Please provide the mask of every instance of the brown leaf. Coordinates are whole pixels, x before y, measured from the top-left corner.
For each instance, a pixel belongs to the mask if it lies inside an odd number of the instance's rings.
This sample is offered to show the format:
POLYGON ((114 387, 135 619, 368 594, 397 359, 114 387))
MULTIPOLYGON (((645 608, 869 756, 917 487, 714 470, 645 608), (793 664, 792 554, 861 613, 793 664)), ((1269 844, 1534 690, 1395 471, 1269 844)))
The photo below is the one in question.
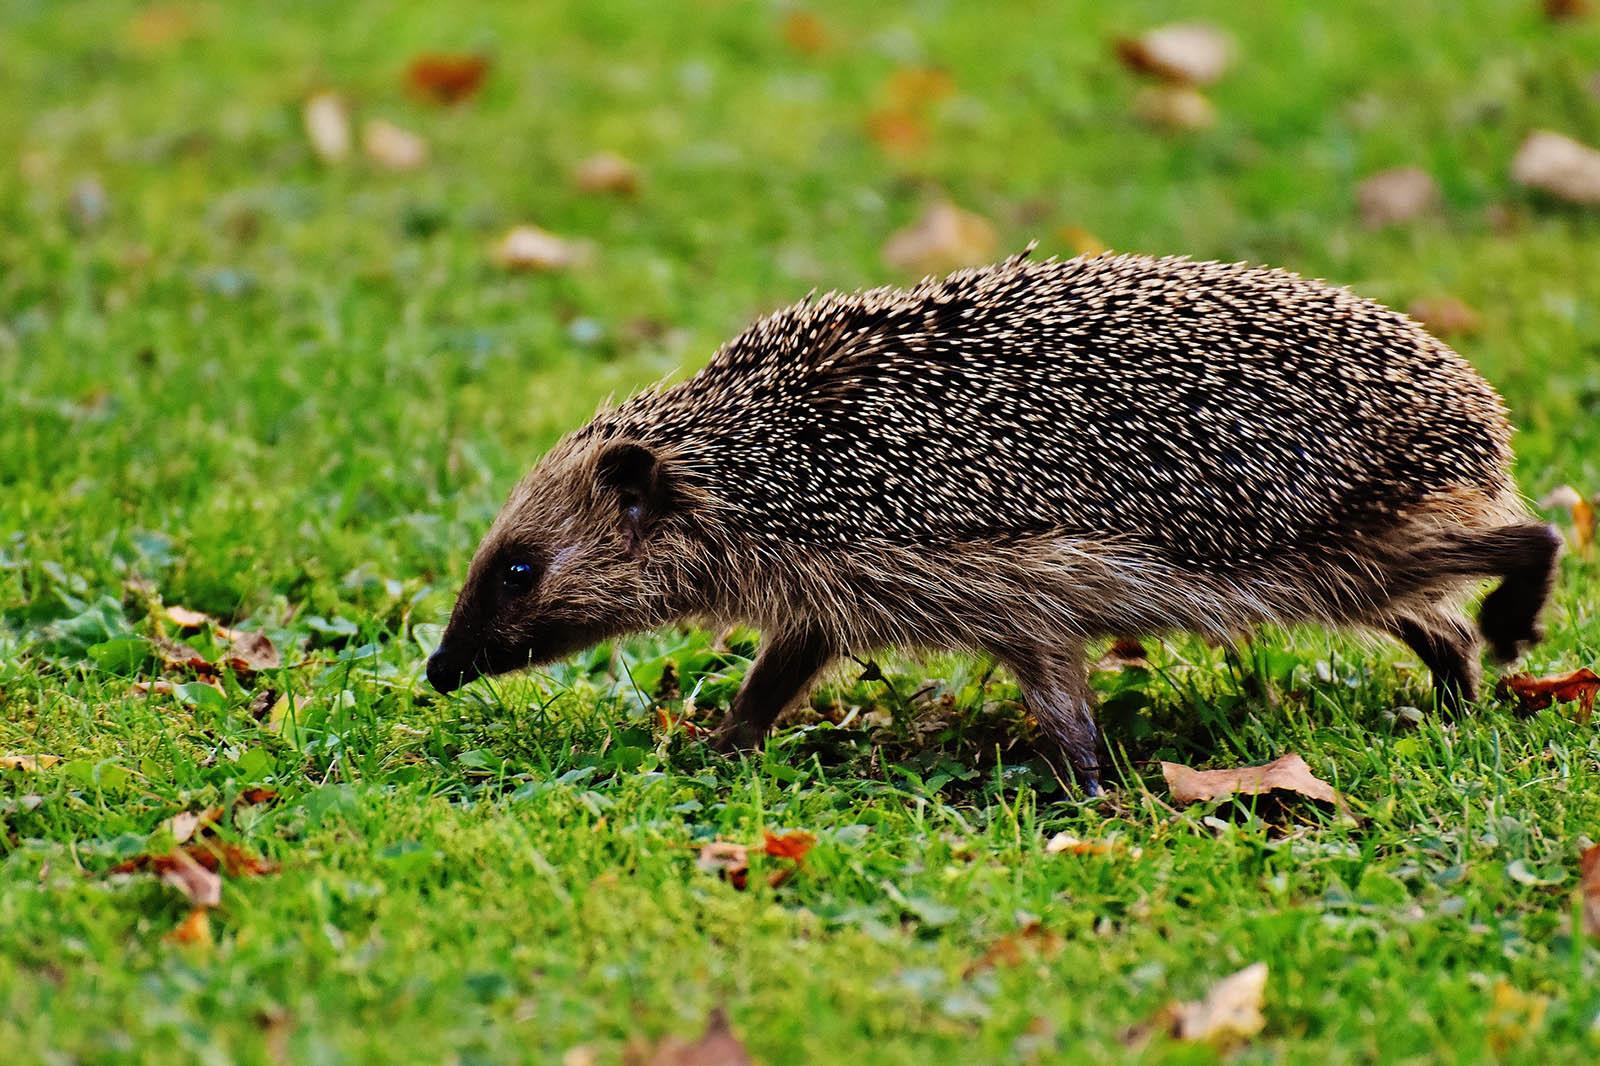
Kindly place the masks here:
POLYGON ((317 157, 327 164, 339 163, 350 154, 351 136, 348 112, 342 97, 330 92, 321 92, 307 99, 303 109, 303 121, 307 136, 317 157))
POLYGON ((733 1036, 725 1011, 719 1007, 710 1011, 705 1032, 699 1039, 691 1042, 675 1037, 668 1037, 652 1047, 630 1046, 625 1053, 623 1061, 631 1066, 753 1066, 753 1061, 739 1040, 733 1036))
POLYGON ((1511 176, 1518 184, 1548 193, 1560 199, 1579 204, 1600 204, 1600 151, 1552 131, 1542 130, 1530 134, 1518 149, 1511 166, 1511 176))
POLYGON ((362 132, 362 147, 367 157, 380 166, 391 171, 400 172, 414 170, 427 163, 429 152, 427 143, 420 135, 385 120, 373 119, 364 124, 362 132))
POLYGON ((1227 35, 1214 26, 1201 22, 1186 22, 1167 25, 1147 32, 1139 37, 1121 39, 1116 42, 1116 51, 1123 63, 1135 71, 1186 85, 1207 85, 1219 80, 1233 58, 1233 45, 1227 35))
POLYGON ((628 160, 614 152, 601 152, 584 159, 574 171, 574 182, 578 190, 589 193, 609 193, 631 197, 637 190, 638 180, 636 169, 628 160))
POLYGON ((475 54, 424 54, 413 59, 405 72, 405 84, 415 94, 434 103, 454 104, 470 98, 478 92, 490 67, 489 57, 475 54))
POLYGON ((1111 849, 1109 842, 1103 841, 1083 840, 1064 832, 1055 835, 1046 843, 1045 851, 1051 855, 1064 852, 1076 855, 1108 855, 1111 849))
POLYGON ((237 802, 244 805, 259 805, 273 802, 279 797, 277 790, 258 786, 244 789, 239 795, 237 802))
POLYGON ((883 257, 888 264, 896 269, 923 274, 942 274, 960 268, 981 264, 993 258, 998 242, 993 226, 981 216, 958 208, 949 202, 941 200, 933 204, 920 219, 890 236, 883 248, 883 257))
POLYGON ((768 856, 790 859, 799 863, 815 843, 815 839, 811 834, 801 831, 779 835, 763 831, 764 840, 763 849, 768 856))
POLYGON ((1434 208, 1440 198, 1437 184, 1428 172, 1418 167, 1406 166, 1382 171, 1362 181, 1356 188, 1356 198, 1362 223, 1369 228, 1379 228, 1411 220, 1434 208))
POLYGON ((1502 678, 1496 689, 1502 697, 1509 694, 1515 697, 1522 713, 1530 713, 1549 707, 1554 703, 1578 702, 1580 708, 1578 720, 1585 723, 1593 713, 1597 696, 1600 692, 1600 676, 1588 668, 1581 668, 1569 674, 1540 678, 1524 673, 1510 675, 1502 678))
POLYGON ((213 943, 209 923, 208 910, 204 907, 194 907, 183 921, 165 936, 168 941, 177 943, 207 945, 213 943))
POLYGON ((214 839, 201 841, 197 847, 209 854, 217 867, 231 877, 254 877, 276 873, 279 868, 277 864, 248 852, 237 845, 214 839))
POLYGON ((1216 109, 1206 97, 1194 87, 1172 84, 1143 88, 1135 97, 1132 105, 1135 115, 1150 125, 1180 131, 1198 131, 1213 127, 1217 121, 1216 109))
POLYGON ((173 605, 165 608, 165 615, 168 620, 180 629, 184 630, 201 628, 207 624, 216 624, 216 620, 209 615, 180 606, 173 605))
POLYGON ((1567 20, 1579 18, 1589 14, 1593 7, 1593 0, 1544 0, 1543 7, 1545 15, 1552 20, 1567 20))
POLYGON ((248 675, 280 667, 281 660, 277 651, 267 636, 259 631, 245 631, 233 630, 230 642, 221 662, 238 674, 248 675))
POLYGON ((154 857, 150 860, 150 865, 163 882, 175 888, 197 907, 213 907, 219 905, 222 879, 213 869, 209 869, 195 858, 188 849, 178 848, 165 855, 154 857))
POLYGON ((61 761, 61 757, 56 755, 39 753, 40 754, 12 754, 0 755, 0 770, 21 770, 31 772, 36 772, 49 767, 61 761))
POLYGON ((1216 799, 1234 794, 1257 795, 1276 790, 1293 792, 1321 802, 1338 803, 1338 795, 1330 785, 1314 776, 1301 756, 1291 752, 1268 764, 1243 768, 1200 771, 1181 764, 1161 762, 1162 771, 1174 799, 1183 804, 1216 799))
POLYGON ((1232 1046, 1259 1033, 1266 1026, 1262 1010, 1268 971, 1267 963, 1258 962, 1217 982, 1201 1001, 1176 1004, 1172 1010, 1171 1034, 1180 1040, 1205 1042, 1220 1047, 1232 1046))
POLYGON ((926 121, 920 114, 883 108, 879 108, 869 113, 866 119, 866 129, 869 137, 890 156, 903 160, 913 158, 926 147, 928 136, 926 121))
POLYGON ((745 845, 720 841, 713 841, 702 846, 697 860, 698 868, 706 872, 719 874, 737 889, 744 890, 747 886, 749 860, 748 849, 745 845))
POLYGON ((177 692, 174 683, 168 680, 156 680, 149 682, 136 682, 129 688, 133 694, 144 696, 155 695, 173 695, 177 692))
POLYGON ((491 251, 491 258, 500 268, 517 271, 552 271, 570 268, 587 260, 588 252, 586 245, 559 237, 533 225, 518 225, 507 232, 491 251))
POLYGON ((814 55, 826 49, 830 42, 830 37, 826 26, 816 14, 808 10, 800 9, 789 12, 782 24, 782 36, 787 45, 797 52, 808 55, 814 55))
POLYGON ((223 808, 214 806, 198 811, 189 811, 181 812, 166 821, 166 825, 177 844, 186 843, 195 836, 196 832, 205 827, 215 827, 224 814, 223 808))
POLYGON ((880 104, 867 116, 866 125, 869 137, 890 155, 900 159, 908 159, 920 153, 928 141, 928 116, 933 107, 954 92, 954 81, 947 72, 936 68, 918 67, 901 69, 889 77, 880 92, 880 104))
POLYGON ((1442 295, 1415 299, 1407 308, 1407 314, 1438 337, 1469 335, 1477 332, 1480 326, 1480 316, 1476 310, 1453 296, 1442 295))
POLYGON ((1580 871, 1579 886, 1582 896, 1582 919, 1584 932, 1591 936, 1600 936, 1600 845, 1595 845, 1585 849, 1580 858, 1580 871))
POLYGON ((1575 546, 1579 551, 1586 551, 1594 541, 1596 530, 1596 517, 1595 500, 1580 498, 1572 504, 1573 535, 1575 546))
POLYGON ((1047 929, 1038 921, 1032 921, 1016 933, 1003 936, 993 943, 982 955, 967 966, 963 972, 963 978, 969 978, 980 972, 1002 965, 1013 967, 1020 965, 1029 953, 1036 958, 1047 959, 1059 952, 1064 942, 1061 936, 1047 929))

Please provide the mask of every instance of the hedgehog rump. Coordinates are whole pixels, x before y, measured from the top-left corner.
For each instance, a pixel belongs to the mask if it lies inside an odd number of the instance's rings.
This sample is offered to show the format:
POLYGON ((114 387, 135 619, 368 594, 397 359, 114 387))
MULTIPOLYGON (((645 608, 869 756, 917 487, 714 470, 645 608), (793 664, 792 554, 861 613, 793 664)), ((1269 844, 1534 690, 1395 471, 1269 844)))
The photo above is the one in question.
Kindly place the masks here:
MULTIPOLYGON (((1098 788, 1098 755, 1081 645, 1096 635, 1186 629, 1225 639, 1265 622, 1368 626, 1408 643, 1432 670, 1443 702, 1457 705, 1475 693, 1477 637, 1461 617, 1461 604, 1485 576, 1504 579, 1483 605, 1482 628, 1501 657, 1533 639, 1559 541, 1528 519, 1510 476, 1510 430, 1500 398, 1464 360, 1402 316, 1344 291, 1283 272, 1174 259, 1108 256, 1059 262, 1016 259, 916 286, 810 299, 755 323, 687 381, 639 394, 564 439, 521 485, 479 551, 479 561, 554 550, 583 561, 541 587, 541 611, 558 613, 580 599, 619 633, 682 619, 754 623, 767 635, 721 734, 725 745, 753 744, 832 657, 889 645, 979 650, 1010 666, 1042 727, 1063 746, 1087 786, 1098 788)), ((450 630, 485 632, 507 622, 453 617, 450 630)))

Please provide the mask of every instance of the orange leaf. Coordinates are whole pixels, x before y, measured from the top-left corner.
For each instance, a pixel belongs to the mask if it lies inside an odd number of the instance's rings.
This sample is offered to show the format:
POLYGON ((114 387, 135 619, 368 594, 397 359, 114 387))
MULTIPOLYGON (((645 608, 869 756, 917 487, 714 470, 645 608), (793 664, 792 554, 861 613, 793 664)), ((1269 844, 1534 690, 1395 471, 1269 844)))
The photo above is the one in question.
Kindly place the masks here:
POLYGON ((1529 713, 1549 707, 1554 703, 1578 702, 1580 708, 1579 721, 1585 723, 1593 713, 1597 696, 1600 692, 1600 676, 1588 668, 1581 668, 1567 675, 1539 678, 1526 674, 1516 674, 1502 678, 1499 687, 1501 691, 1515 696, 1522 712, 1529 713))
POLYGON ((278 799, 278 792, 274 789, 263 787, 251 787, 241 791, 237 801, 246 805, 254 805, 270 803, 278 799))
POLYGON ((181 923, 167 934, 166 940, 177 943, 209 945, 212 941, 207 908, 195 906, 181 923))
POLYGON ((477 93, 490 67, 489 59, 485 56, 473 54, 424 54, 413 59, 405 72, 405 84, 417 95, 439 104, 454 104, 469 98, 477 93))
POLYGON ((166 608, 165 615, 169 621, 181 629, 198 629, 209 623, 214 623, 215 619, 206 614, 183 607, 174 605, 166 608))
POLYGON ((815 838, 809 833, 802 831, 779 835, 764 831, 764 853, 770 856, 789 859, 800 862, 815 843, 815 838))
POLYGON ((908 159, 918 154, 926 145, 928 137, 925 121, 919 114, 882 107, 868 114, 866 121, 866 129, 869 137, 888 154, 898 159, 908 159))
POLYGON ((1290 753, 1266 765, 1240 768, 1199 771, 1181 764, 1162 762, 1161 768, 1174 799, 1183 804, 1215 799, 1234 794, 1257 795, 1276 790, 1294 792, 1322 802, 1338 803, 1338 796, 1331 786, 1314 776, 1299 754, 1290 753))
POLYGON ((718 873, 738 890, 744 890, 747 885, 749 860, 748 849, 745 845, 720 841, 713 841, 702 846, 697 861, 698 866, 702 871, 718 873))

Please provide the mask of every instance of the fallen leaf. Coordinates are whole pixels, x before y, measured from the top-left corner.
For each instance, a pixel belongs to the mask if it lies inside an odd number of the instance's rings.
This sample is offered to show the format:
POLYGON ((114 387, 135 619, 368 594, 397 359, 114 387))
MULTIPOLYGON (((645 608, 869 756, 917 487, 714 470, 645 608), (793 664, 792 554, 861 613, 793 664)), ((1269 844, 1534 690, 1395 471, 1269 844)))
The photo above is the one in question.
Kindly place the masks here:
POLYGON ((235 631, 230 631, 231 638, 220 664, 225 665, 238 674, 247 675, 281 667, 281 660, 277 651, 267 636, 259 631, 235 631))
POLYGON ((1503 697, 1509 694, 1515 697, 1522 713, 1531 713, 1549 707, 1554 703, 1578 702, 1580 708, 1577 719, 1580 723, 1588 721, 1594 710, 1597 696, 1600 692, 1600 676, 1588 668, 1581 668, 1569 674, 1540 678, 1524 673, 1502 677, 1496 691, 1503 697))
POLYGON ((166 939, 175 943, 208 945, 212 942, 208 910, 204 907, 194 907, 181 923, 166 935, 166 939))
POLYGON ((1321 802, 1338 803, 1338 795, 1330 785, 1314 776, 1301 756, 1291 752, 1268 764, 1242 768, 1199 771, 1184 765, 1162 761, 1160 765, 1173 799, 1182 804, 1215 799, 1236 794, 1257 795, 1276 790, 1293 792, 1321 802))
POLYGON ((698 1040, 689 1041, 676 1037, 667 1037, 652 1047, 632 1045, 625 1052, 623 1061, 631 1066, 753 1066, 753 1061, 741 1043, 733 1034, 725 1011, 719 1007, 710 1011, 705 1032, 698 1040))
POLYGON ((935 203, 915 222, 891 235, 884 245, 883 258, 892 268, 922 274, 942 274, 959 268, 978 265, 993 258, 998 242, 993 226, 983 217, 956 207, 948 201, 941 200, 935 203))
POLYGON ((180 606, 166 606, 165 615, 170 622, 182 630, 197 629, 209 624, 216 624, 216 620, 209 615, 180 606))
POLYGON ((1216 109, 1206 97, 1194 87, 1172 84, 1143 88, 1135 97, 1132 105, 1135 115, 1150 125, 1182 131, 1198 131, 1213 127, 1217 121, 1216 109))
POLYGON ((193 838, 197 830, 205 826, 215 826, 222 817, 224 812, 222 808, 213 806, 199 811, 189 811, 181 812, 166 821, 166 825, 177 844, 183 844, 193 838))
POLYGON ((1382 171, 1363 180, 1356 188, 1356 199, 1362 223, 1369 228, 1379 228, 1411 220, 1434 208, 1440 198, 1437 184, 1428 172, 1418 167, 1406 166, 1382 171))
POLYGON ((407 67, 404 80, 408 88, 418 96, 439 104, 454 104, 470 98, 478 92, 491 64, 486 56, 475 54, 426 54, 415 57, 407 67))
POLYGON ((745 845, 730 842, 714 841, 703 845, 700 849, 697 861, 698 868, 709 873, 717 873, 739 890, 744 890, 747 886, 749 860, 748 849, 745 845))
POLYGON ((14 754, 0 755, 0 770, 18 770, 36 772, 49 767, 61 761, 61 757, 56 755, 39 753, 41 754, 14 754))
POLYGON ((799 9, 788 13, 782 23, 782 36, 788 46, 800 54, 814 55, 826 49, 830 40, 827 28, 818 16, 809 10, 799 9))
POLYGON ((1038 958, 1047 959, 1059 952, 1064 942, 1061 936, 1047 929, 1039 921, 1031 921, 1016 933, 1003 936, 994 942, 983 954, 964 969, 962 978, 970 978, 978 973, 1002 965, 1013 967, 1020 965, 1028 954, 1038 958))
POLYGON ((867 115, 866 126, 869 137, 889 154, 899 159, 908 159, 919 153, 928 142, 928 116, 933 107, 954 92, 954 82, 948 73, 937 68, 915 67, 898 70, 886 80, 879 94, 880 104, 867 115))
POLYGON ((1576 549, 1585 552, 1594 541, 1596 530, 1596 511, 1594 501, 1580 498, 1572 505, 1573 534, 1576 549))
POLYGON ((1519 147, 1511 166, 1511 176, 1518 184, 1548 193, 1560 199, 1579 204, 1600 204, 1600 151, 1552 131, 1540 130, 1530 134, 1519 147))
POLYGON ((1543 7, 1545 15, 1552 20, 1568 20, 1582 17, 1590 13, 1593 7, 1593 0, 1544 0, 1543 7))
POLYGON ((1171 1035, 1181 1040, 1205 1042, 1220 1047, 1232 1046, 1259 1033, 1266 1026, 1262 1010, 1268 971, 1267 963, 1257 962, 1217 982, 1201 1001, 1176 1004, 1172 1011, 1171 1035))
POLYGON ((244 805, 257 805, 271 803, 278 798, 278 790, 257 786, 244 789, 238 796, 238 802, 244 805))
POLYGON ((400 172, 417 169, 426 163, 429 155, 427 142, 419 135, 386 120, 375 119, 367 122, 362 129, 362 147, 368 157, 380 166, 391 171, 400 172))
POLYGON ((130 689, 133 694, 145 696, 154 695, 176 695, 176 686, 172 681, 162 679, 149 682, 135 682, 130 689))
POLYGON ((248 852, 237 845, 219 840, 211 839, 202 842, 197 846, 213 857, 218 867, 230 877, 251 877, 268 875, 277 872, 279 868, 277 864, 248 852))
POLYGON ((763 831, 764 840, 763 849, 768 856, 789 859, 799 863, 815 843, 815 839, 811 834, 801 831, 779 835, 763 831))
POLYGON ((928 134, 926 122, 922 115, 879 108, 869 113, 866 120, 866 129, 869 137, 888 154, 898 159, 909 159, 920 153, 927 144, 928 134))
POLYGON ((1115 42, 1119 59, 1132 70, 1186 85, 1207 85, 1219 80, 1233 58, 1233 45, 1227 35, 1214 26, 1201 22, 1186 22, 1167 25, 1151 30, 1136 38, 1124 38, 1115 42))
POLYGON ((1085 228, 1075 225, 1065 225, 1058 232, 1058 236, 1072 251, 1075 256, 1091 256, 1103 254, 1111 250, 1109 246, 1085 228))
POLYGON ((330 91, 313 95, 306 101, 303 111, 303 119, 306 132, 315 153, 324 163, 338 163, 350 155, 351 137, 348 111, 342 98, 330 91))
POLYGON ((491 256, 494 262, 503 269, 525 271, 554 271, 572 267, 588 259, 586 248, 580 243, 559 237, 533 225, 519 225, 508 231, 492 249, 491 256))
POLYGON ((1055 835, 1046 843, 1045 850, 1049 855, 1065 852, 1076 855, 1092 854, 1097 855, 1107 854, 1111 851, 1109 843, 1102 841, 1087 841, 1063 832, 1055 835))
POLYGON ((151 866, 163 882, 175 888, 197 907, 213 907, 220 904, 222 879, 214 870, 208 869, 185 849, 179 848, 167 854, 151 858, 151 866))
POLYGON ((615 152, 601 152, 584 159, 574 171, 574 183, 580 191, 591 193, 611 193, 630 197, 637 191, 638 179, 636 170, 630 162, 615 152))
POLYGON ((1407 307, 1407 314, 1437 337, 1463 336, 1476 333, 1480 326, 1480 317, 1474 309, 1459 299, 1446 295, 1416 299, 1407 307))
POLYGON ((1582 897, 1582 920, 1584 932, 1591 936, 1600 936, 1600 845, 1593 845, 1585 850, 1580 857, 1580 870, 1579 887, 1582 897))

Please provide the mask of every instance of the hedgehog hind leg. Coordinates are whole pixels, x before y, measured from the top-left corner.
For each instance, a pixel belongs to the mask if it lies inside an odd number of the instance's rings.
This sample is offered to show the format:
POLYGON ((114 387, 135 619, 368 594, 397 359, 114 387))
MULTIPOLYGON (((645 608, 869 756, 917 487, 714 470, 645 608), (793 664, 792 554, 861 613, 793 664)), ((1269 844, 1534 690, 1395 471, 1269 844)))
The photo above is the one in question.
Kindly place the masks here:
POLYGON ((1551 590, 1562 543, 1560 532, 1550 525, 1529 523, 1486 532, 1481 545, 1485 555, 1497 565, 1493 572, 1503 577, 1501 583, 1485 597, 1479 612, 1479 627, 1496 659, 1504 663, 1516 660, 1523 644, 1535 644, 1544 638, 1538 618, 1551 590))
POLYGON ((1447 714, 1457 715, 1476 698, 1481 669, 1478 661, 1479 637, 1458 609, 1441 607, 1436 610, 1404 615, 1394 619, 1385 627, 1389 633, 1411 648, 1430 672, 1439 707, 1447 714))
POLYGON ((1064 648, 1051 652, 1040 650, 994 649, 993 653, 1009 668, 1017 680, 1025 702, 1043 730, 1065 754, 1086 796, 1096 797, 1104 794, 1100 780, 1099 733, 1094 714, 1094 697, 1089 683, 1082 642, 1073 641, 1064 648))

